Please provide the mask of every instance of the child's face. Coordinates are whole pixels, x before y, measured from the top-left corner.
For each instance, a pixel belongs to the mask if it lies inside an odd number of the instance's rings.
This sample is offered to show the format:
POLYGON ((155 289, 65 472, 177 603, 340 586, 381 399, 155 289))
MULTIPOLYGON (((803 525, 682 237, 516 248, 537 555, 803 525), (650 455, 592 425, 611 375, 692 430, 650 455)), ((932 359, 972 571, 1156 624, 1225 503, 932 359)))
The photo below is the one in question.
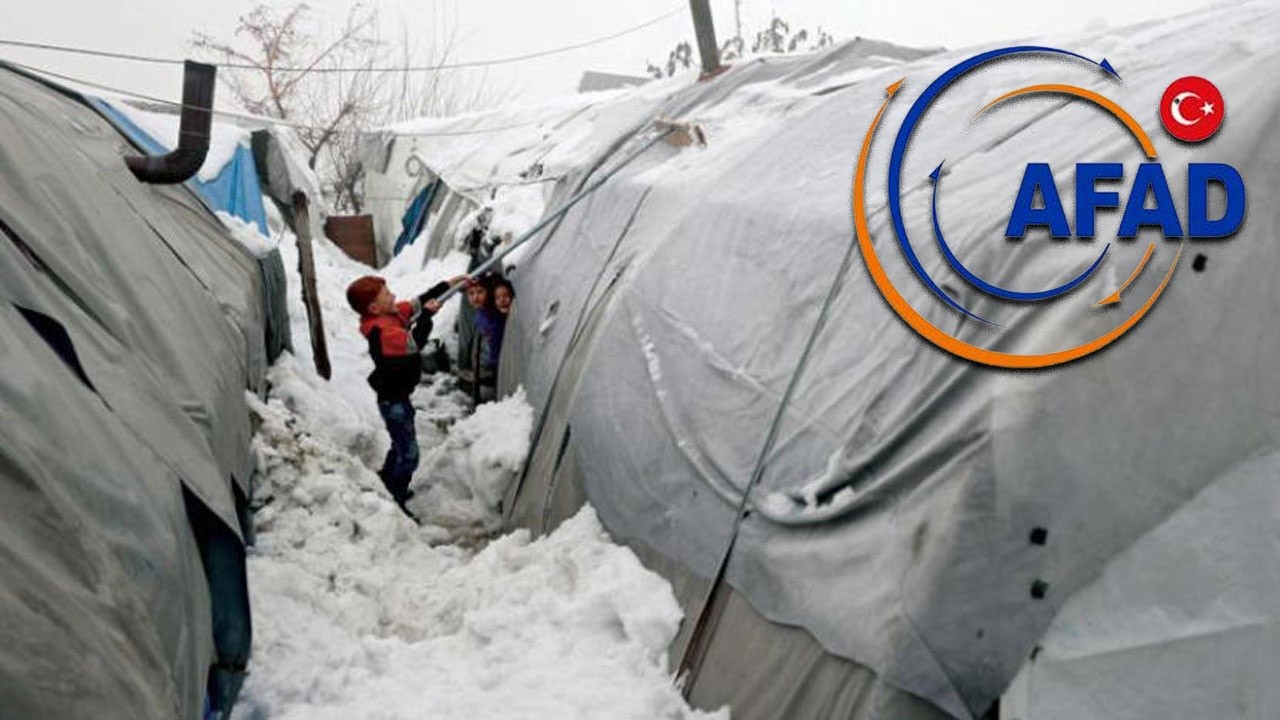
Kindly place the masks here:
POLYGON ((512 302, 512 298, 510 290, 504 286, 497 286, 494 291, 494 304, 498 311, 504 315, 509 313, 512 302))
POLYGON ((482 285, 474 284, 467 287, 466 292, 467 297, 474 309, 483 309, 487 299, 487 291, 482 285))
POLYGON ((394 294, 390 292, 384 285, 378 295, 369 306, 369 313, 373 315, 392 314, 396 312, 395 306, 396 298, 394 294))

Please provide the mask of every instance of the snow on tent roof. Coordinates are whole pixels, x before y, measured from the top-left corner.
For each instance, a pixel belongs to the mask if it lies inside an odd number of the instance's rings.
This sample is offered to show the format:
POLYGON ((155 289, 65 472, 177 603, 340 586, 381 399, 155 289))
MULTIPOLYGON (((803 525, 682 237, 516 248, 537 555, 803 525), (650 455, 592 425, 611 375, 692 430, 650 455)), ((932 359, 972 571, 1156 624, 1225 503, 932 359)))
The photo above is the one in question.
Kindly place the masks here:
MULTIPOLYGON (((583 165, 617 139, 647 121, 655 103, 689 82, 687 78, 676 78, 634 90, 575 95, 528 103, 517 103, 493 109, 442 118, 420 118, 395 124, 365 134, 362 144, 366 166, 374 166, 373 157, 390 155, 388 173, 400 168, 409 157, 415 157, 447 184, 452 191, 494 208, 492 228, 497 233, 520 231, 540 218, 553 183, 570 170, 583 165)), ((406 175, 395 192, 406 205, 413 199, 415 177, 406 175)))
MULTIPOLYGON (((103 103, 116 115, 123 116, 131 126, 129 135, 133 137, 133 130, 141 131, 143 141, 167 152, 177 146, 180 126, 180 115, 176 113, 151 112, 136 107, 127 102, 102 99, 103 103)), ((249 132, 237 125, 215 121, 211 126, 209 149, 204 162, 197 173, 198 179, 205 183, 211 182, 221 174, 228 164, 232 162, 238 151, 249 147, 249 132)))
MULTIPOLYGON (((1143 156, 1113 120, 1080 106, 1032 100, 972 122, 974 112, 1000 92, 1038 82, 1072 82, 1107 93, 1150 130, 1166 168, 1184 167, 1195 155, 1160 132, 1156 107, 1165 86, 1182 75, 1209 74, 1228 100, 1230 120, 1204 154, 1241 170, 1253 205, 1244 232, 1228 243, 1190 246, 1210 258, 1205 273, 1184 270, 1140 329, 1089 361, 1050 372, 1011 374, 955 361, 923 342, 889 312, 857 261, 847 273, 786 413, 727 568, 728 585, 774 624, 804 627, 826 650, 873 671, 877 689, 903 691, 956 718, 980 716, 1009 684, 1066 599, 1099 576, 1107 562, 1248 458, 1278 456, 1280 391, 1266 359, 1280 355, 1272 271, 1280 262, 1275 176, 1280 146, 1269 139, 1280 102, 1273 76, 1280 14, 1272 3, 1247 3, 1124 28, 1062 35, 1033 42, 1110 60, 1124 83, 1082 66, 1005 62, 965 80, 933 107, 905 159, 906 225, 929 238, 929 171, 946 160, 946 189, 939 204, 955 250, 977 274, 1006 287, 1036 289, 1075 275, 1099 253, 1095 243, 1003 242, 1003 222, 1023 165, 1036 160, 1068 174, 1078 161, 1123 162, 1131 173, 1143 156), (1028 541, 1034 527, 1047 530, 1047 545, 1028 541)), ((588 499, 615 537, 654 551, 650 558, 680 580, 686 613, 695 617, 728 544, 738 499, 853 232, 848 195, 856 151, 887 86, 907 78, 882 127, 896 128, 915 94, 947 68, 984 48, 928 54, 857 40, 821 54, 747 62, 710 81, 622 109, 645 88, 593 109, 598 123, 663 115, 701 122, 710 138, 707 149, 657 147, 620 173, 530 248, 518 271, 519 310, 504 342, 503 385, 524 384, 543 426, 512 512, 517 523, 545 527, 588 499)), ((1111 319, 1087 308, 1121 282, 1145 247, 1115 242, 1101 278, 1050 310, 998 303, 954 284, 960 300, 1005 328, 999 349, 1014 352, 1084 341, 1110 328, 1111 319)), ((790 685, 722 683, 738 708, 798 701, 792 655, 712 624, 716 657, 739 668, 763 665, 790 685)), ((553 131, 527 141, 579 161, 558 186, 551 205, 640 139, 622 135, 581 153, 570 136, 553 131)), ((892 243, 882 199, 889 142, 883 129, 872 152, 869 209, 873 238, 892 243)), ((485 168, 466 164, 490 151, 473 142, 452 161, 477 180, 500 176, 508 155, 485 168)), ((988 345, 992 331, 939 308, 929 319, 988 345)), ((931 307, 900 263, 889 271, 916 307, 931 307)), ((813 676, 805 692, 840 698, 840 682, 813 676)), ((850 701, 870 718, 883 693, 850 701)), ((1185 176, 1169 170, 1175 199, 1186 192, 1185 176)), ((1153 272, 1132 290, 1140 298, 1161 279, 1153 272)), ((924 261, 935 275, 946 265, 932 248, 924 261)), ((1156 251, 1164 268, 1172 261, 1171 242, 1156 251)), ((893 718, 930 716, 917 706, 893 718)))
MULTIPOLYGON (((250 131, 233 124, 214 122, 211 129, 210 145, 206 159, 195 177, 187 182, 216 210, 221 210, 256 225, 263 236, 269 235, 257 170, 249 142, 250 131)), ((152 154, 165 154, 177 146, 180 119, 178 115, 144 111, 125 102, 89 97, 89 101, 103 113, 122 132, 152 154)))

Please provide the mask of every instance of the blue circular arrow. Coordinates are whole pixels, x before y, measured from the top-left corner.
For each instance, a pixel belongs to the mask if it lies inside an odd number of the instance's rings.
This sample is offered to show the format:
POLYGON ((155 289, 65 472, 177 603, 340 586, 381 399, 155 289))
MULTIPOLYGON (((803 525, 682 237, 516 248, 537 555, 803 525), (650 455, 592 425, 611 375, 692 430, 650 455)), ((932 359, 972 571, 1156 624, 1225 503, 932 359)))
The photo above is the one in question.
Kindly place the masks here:
POLYGON ((1067 283, 1051 289, 1037 292, 1022 292, 1010 290, 988 283, 973 273, 955 256, 945 239, 941 229, 938 215, 937 202, 942 163, 929 176, 933 182, 932 201, 932 215, 934 232, 940 248, 951 267, 967 281, 984 292, 1007 300, 1018 301, 1039 301, 1053 298, 1068 292, 1089 278, 1101 263, 1109 251, 1110 243, 1105 246, 1102 252, 1089 268, 1067 283))
POLYGON ((917 124, 931 103, 953 82, 979 66, 993 60, 1017 54, 1038 53, 1056 54, 1082 60, 1098 67, 1119 80, 1119 75, 1106 59, 1099 62, 1073 52, 1055 48, 1039 46, 1015 46, 992 50, 971 57, 954 66, 935 79, 915 101, 905 117, 897 135, 891 152, 888 181, 888 201, 890 213, 901 248, 911 266, 928 288, 952 307, 967 316, 988 324, 994 324, 966 309, 944 292, 925 271, 912 247, 905 228, 901 210, 901 174, 906 148, 917 124))

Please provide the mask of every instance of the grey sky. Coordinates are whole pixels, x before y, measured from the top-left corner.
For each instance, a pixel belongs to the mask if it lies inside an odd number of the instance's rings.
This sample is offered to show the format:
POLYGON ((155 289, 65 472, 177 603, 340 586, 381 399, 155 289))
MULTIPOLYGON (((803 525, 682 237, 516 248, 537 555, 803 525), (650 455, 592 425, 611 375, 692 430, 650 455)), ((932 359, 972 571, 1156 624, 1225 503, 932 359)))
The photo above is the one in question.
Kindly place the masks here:
MULTIPOLYGON (((548 58, 490 68, 484 81, 512 97, 535 97, 573 92, 583 69, 642 75, 646 60, 661 61, 676 42, 693 38, 686 0, 632 0, 626 3, 584 2, 580 0, 466 0, 376 0, 386 30, 397 35, 402 26, 425 47, 431 43, 432 28, 456 27, 457 60, 475 60, 531 52, 591 39, 632 27, 674 8, 687 8, 661 23, 608 43, 548 58)), ((861 2, 825 0, 741 0, 743 34, 749 36, 776 13, 800 27, 823 26, 839 40, 861 35, 910 45, 958 47, 1100 25, 1115 26, 1150 18, 1165 17, 1208 5, 1209 0, 1080 0, 1034 4, 1019 0, 861 2)), ((222 2, 178 2, 167 0, 0 0, 0 38, 54 43, 147 54, 184 57, 193 28, 229 37, 238 17, 256 4, 253 0, 226 0, 222 2)), ((1 57, 153 95, 177 98, 181 69, 0 47, 1 57)), ((734 0, 711 0, 719 38, 733 34, 734 0)), ((333 0, 309 0, 321 21, 339 23, 350 4, 333 0)))

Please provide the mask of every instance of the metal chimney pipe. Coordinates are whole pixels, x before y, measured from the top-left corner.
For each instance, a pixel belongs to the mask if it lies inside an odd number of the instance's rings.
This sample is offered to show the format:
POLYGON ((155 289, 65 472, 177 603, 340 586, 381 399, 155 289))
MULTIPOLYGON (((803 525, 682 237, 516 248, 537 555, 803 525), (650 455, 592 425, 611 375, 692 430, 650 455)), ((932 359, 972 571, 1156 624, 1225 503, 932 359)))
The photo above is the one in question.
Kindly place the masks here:
POLYGON ((184 64, 184 84, 178 145, 172 152, 162 156, 126 156, 123 161, 139 181, 151 184, 174 184, 181 183, 194 176, 203 164, 209 149, 216 74, 216 66, 186 60, 184 64))

